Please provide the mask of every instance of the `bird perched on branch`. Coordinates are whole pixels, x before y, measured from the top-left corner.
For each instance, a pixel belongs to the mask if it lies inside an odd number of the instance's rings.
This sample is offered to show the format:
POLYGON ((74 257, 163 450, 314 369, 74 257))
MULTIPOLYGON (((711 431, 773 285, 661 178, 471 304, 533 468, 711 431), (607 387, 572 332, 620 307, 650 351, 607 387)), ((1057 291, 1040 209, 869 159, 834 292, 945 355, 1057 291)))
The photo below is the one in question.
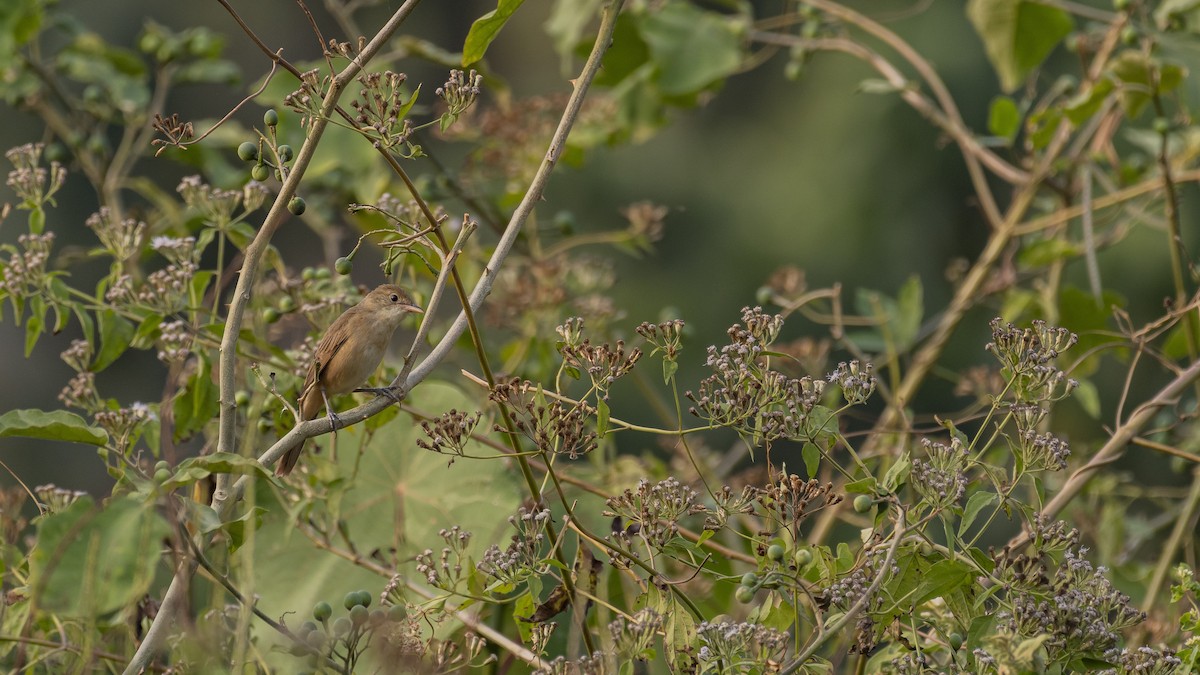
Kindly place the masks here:
MULTIPOLYGON (((301 422, 316 419, 323 404, 332 425, 339 419, 329 404, 329 397, 355 390, 373 374, 380 364, 394 332, 408 314, 423 312, 400 286, 385 283, 371 291, 356 305, 348 309, 330 325, 319 342, 298 401, 298 410, 301 422)), ((286 476, 295 467, 304 446, 302 442, 287 452, 278 462, 275 472, 277 476, 286 476)), ((395 397, 395 392, 385 388, 361 390, 395 397)))

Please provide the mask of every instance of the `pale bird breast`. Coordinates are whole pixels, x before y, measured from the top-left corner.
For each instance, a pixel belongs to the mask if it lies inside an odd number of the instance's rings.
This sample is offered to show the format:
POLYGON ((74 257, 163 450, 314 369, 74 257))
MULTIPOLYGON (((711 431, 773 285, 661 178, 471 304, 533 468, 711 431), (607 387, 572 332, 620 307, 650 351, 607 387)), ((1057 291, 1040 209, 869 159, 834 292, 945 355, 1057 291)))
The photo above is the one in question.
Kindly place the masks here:
POLYGON ((347 393, 365 382, 379 366, 388 345, 388 340, 356 339, 352 338, 338 351, 321 375, 328 395, 347 393))

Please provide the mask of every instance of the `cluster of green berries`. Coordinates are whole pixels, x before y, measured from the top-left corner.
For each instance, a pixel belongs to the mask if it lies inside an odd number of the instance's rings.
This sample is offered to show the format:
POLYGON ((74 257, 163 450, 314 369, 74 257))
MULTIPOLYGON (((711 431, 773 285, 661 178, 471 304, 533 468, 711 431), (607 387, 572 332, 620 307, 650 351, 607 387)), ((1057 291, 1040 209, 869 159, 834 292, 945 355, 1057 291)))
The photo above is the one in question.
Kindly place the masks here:
MULTIPOLYGON (((240 144, 237 149, 238 157, 244 161, 254 163, 251 172, 251 177, 255 180, 261 182, 267 180, 270 174, 270 163, 262 151, 262 141, 258 142, 246 141, 240 144)), ((264 114, 263 120, 273 139, 279 120, 278 113, 272 109, 268 109, 264 114)), ((285 165, 293 159, 294 155, 293 149, 288 145, 282 144, 274 148, 281 165, 285 165)), ((300 196, 294 196, 288 203, 288 210, 295 215, 302 215, 306 209, 306 203, 300 196)), ((275 167, 275 176, 277 180, 283 180, 283 173, 281 167, 275 167)))
MULTIPOLYGON (((748 572, 742 576, 740 583, 735 592, 735 599, 743 604, 752 602, 756 592, 761 588, 777 588, 786 575, 772 570, 768 570, 760 576, 757 572, 748 572)), ((791 569, 797 572, 801 571, 811 563, 813 559, 812 552, 806 548, 798 548, 791 554, 791 569)), ((783 565, 787 552, 782 544, 771 544, 766 551, 766 557, 769 562, 778 565, 783 565)))
POLYGON ((304 621, 296 632, 296 640, 291 649, 293 655, 302 656, 326 651, 327 647, 342 641, 353 651, 364 636, 372 629, 389 622, 401 621, 408 615, 404 604, 394 605, 386 609, 378 608, 371 611, 372 595, 363 589, 346 593, 343 604, 347 611, 346 615, 333 618, 333 608, 329 602, 321 601, 315 604, 312 611, 312 619, 304 621))

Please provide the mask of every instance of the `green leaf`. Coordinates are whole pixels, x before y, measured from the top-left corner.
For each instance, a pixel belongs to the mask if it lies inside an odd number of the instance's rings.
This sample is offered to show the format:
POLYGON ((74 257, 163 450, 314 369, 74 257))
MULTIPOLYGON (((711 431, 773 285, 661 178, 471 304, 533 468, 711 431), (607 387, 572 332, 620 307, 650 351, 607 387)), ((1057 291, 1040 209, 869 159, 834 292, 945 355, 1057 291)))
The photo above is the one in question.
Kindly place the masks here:
POLYGON ((1020 128, 1020 115, 1016 102, 1009 96, 998 96, 992 100, 989 112, 988 127, 991 134, 998 137, 1003 138, 1010 142, 1014 139, 1020 128))
POLYGON ((818 469, 821 456, 819 447, 815 444, 811 442, 807 442, 803 445, 801 453, 806 469, 807 474, 810 479, 815 477, 818 469))
POLYGON ((911 469, 911 454, 906 450, 903 454, 888 470, 885 475, 881 486, 889 493, 895 493, 906 481, 911 469))
POLYGON ((1077 388, 1072 392, 1072 397, 1091 418, 1099 420, 1101 412, 1101 406, 1097 387, 1091 380, 1085 379, 1079 379, 1077 388))
POLYGON ((597 434, 599 438, 604 438, 608 429, 610 410, 606 401, 602 398, 597 398, 597 434))
POLYGON ((678 369, 678 361, 663 359, 663 376, 664 384, 669 384, 671 380, 674 376, 678 369))
POLYGON ((523 4, 524 0, 499 0, 496 9, 482 16, 473 23, 464 44, 462 56, 462 66, 466 67, 482 59, 487 49, 516 10, 523 4))
POLYGON ((161 561, 162 540, 171 530, 154 503, 131 496, 111 500, 102 508, 98 508, 88 496, 77 500, 64 510, 40 519, 37 530, 37 544, 30 557, 30 587, 34 589, 37 606, 42 609, 75 616, 103 616, 130 606, 147 592, 161 561))
POLYGON ((31 314, 26 322, 25 333, 24 355, 28 359, 40 336, 45 331, 45 319, 46 307, 44 301, 40 296, 34 296, 31 300, 30 306, 31 314))
POLYGON ((661 91, 668 96, 678 96, 698 92, 736 71, 741 63, 741 40, 735 19, 683 2, 670 2, 659 11, 648 15, 641 25, 641 34, 650 50, 651 58, 657 67, 657 82, 661 91))
POLYGON ((903 351, 914 344, 918 336, 923 315, 923 287, 919 276, 913 274, 901 287, 897 293, 895 320, 892 325, 892 333, 898 350, 903 351))
POLYGON ((1081 250, 1073 243, 1056 237, 1033 242, 1022 249, 1019 255, 1019 262, 1026 267, 1039 267, 1044 266, 1079 255, 1081 250))
POLYGON ((107 443, 108 437, 104 430, 90 425, 81 417, 65 410, 45 411, 34 409, 20 409, 9 411, 0 416, 0 437, 24 437, 74 442, 102 446, 107 443))
POLYGON ((265 477, 271 475, 255 458, 245 457, 231 453, 213 453, 213 454, 190 458, 180 463, 171 478, 162 485, 163 489, 168 491, 197 482, 215 474, 226 474, 241 475, 257 473, 265 477))
POLYGON ((1102 109, 1104 102, 1115 87, 1111 78, 1101 78, 1085 90, 1068 100, 1066 110, 1067 117, 1076 126, 1081 125, 1102 109))
POLYGON ((1002 89, 1008 93, 1019 87, 1026 76, 1042 63, 1058 43, 1070 33, 1074 26, 1071 16, 1063 10, 1028 0, 969 0, 966 9, 967 16, 984 43, 986 53, 999 78, 1002 89))
POLYGON ((971 494, 966 505, 958 530, 959 536, 964 536, 975 519, 982 510, 989 507, 997 501, 999 497, 996 493, 988 492, 980 490, 971 494))
POLYGON ((970 583, 974 576, 974 568, 966 563, 958 560, 947 560, 939 560, 923 573, 922 580, 915 590, 913 602, 918 605, 938 597, 957 587, 970 583))
POLYGON ((174 436, 177 441, 190 436, 195 432, 200 430, 219 413, 219 397, 218 392, 212 381, 212 365, 207 358, 201 357, 198 368, 188 380, 183 391, 173 402, 173 409, 175 417, 175 425, 174 436))
POLYGON ((1109 73, 1121 83, 1121 104, 1127 115, 1132 118, 1137 116, 1152 99, 1151 72, 1150 57, 1136 50, 1125 50, 1116 55, 1109 64, 1109 73))
POLYGON ((100 346, 92 366, 93 371, 101 371, 113 363, 131 344, 135 331, 135 326, 131 322, 110 310, 106 310, 98 315, 100 346))

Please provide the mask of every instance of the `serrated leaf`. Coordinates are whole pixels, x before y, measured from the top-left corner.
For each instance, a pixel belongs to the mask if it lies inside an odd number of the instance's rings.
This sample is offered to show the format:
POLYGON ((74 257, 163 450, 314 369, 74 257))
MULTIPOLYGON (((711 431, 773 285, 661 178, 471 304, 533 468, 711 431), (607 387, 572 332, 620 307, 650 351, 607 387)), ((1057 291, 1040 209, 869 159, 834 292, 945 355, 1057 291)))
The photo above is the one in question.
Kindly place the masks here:
POLYGON ((523 4, 524 0, 499 0, 497 8, 475 20, 472 25, 464 42, 462 57, 462 67, 467 67, 483 58, 488 48, 517 9, 523 4))
POLYGON ((997 74, 1003 91, 1010 92, 1018 88, 1028 74, 1042 63, 1060 41, 1068 35, 1075 26, 1068 13, 1060 9, 1028 0, 969 0, 966 9, 968 18, 983 41, 988 58, 997 74))
POLYGON ((20 409, 9 411, 0 416, 0 437, 24 437, 73 442, 102 446, 107 443, 108 437, 104 430, 90 425, 81 417, 65 410, 45 411, 34 409, 20 409))

